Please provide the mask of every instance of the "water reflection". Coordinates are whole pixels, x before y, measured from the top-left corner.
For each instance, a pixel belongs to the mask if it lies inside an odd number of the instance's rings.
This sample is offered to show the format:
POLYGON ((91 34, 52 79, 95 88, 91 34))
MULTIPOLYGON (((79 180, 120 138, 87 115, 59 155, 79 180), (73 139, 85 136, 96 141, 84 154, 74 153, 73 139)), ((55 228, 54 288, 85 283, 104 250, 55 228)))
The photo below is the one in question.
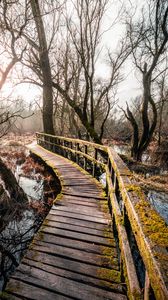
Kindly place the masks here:
MULTIPOLYGON (((14 164, 15 170, 15 176, 19 184, 27 195, 28 196, 29 204, 18 204, 10 203, 10 197, 9 200, 9 205, 5 209, 6 215, 6 219, 5 226, 0 228, 1 229, 0 236, 0 290, 4 290, 8 278, 18 265, 34 235, 34 234, 38 229, 44 217, 49 206, 46 201, 44 204, 44 193, 47 186, 44 182, 43 176, 34 169, 30 170, 27 178, 24 174, 24 171, 21 164, 14 164), (13 208, 13 213, 10 215, 11 205, 13 208)), ((4 215, 1 215, 1 223, 3 224, 4 215)))
POLYGON ((23 188, 24 192, 28 195, 28 197, 33 199, 38 200, 42 198, 43 190, 43 180, 39 180, 39 182, 38 182, 35 180, 27 177, 21 176, 20 175, 19 181, 19 185, 23 188))
POLYGON ((0 256, 0 291, 5 287, 6 281, 9 276, 19 264, 24 252, 27 248, 30 241, 31 241, 35 231, 35 216, 33 210, 25 210, 20 216, 18 215, 16 220, 10 221, 3 231, 0 234, 0 251, 1 249, 0 256))
POLYGON ((167 225, 168 223, 168 194, 162 192, 158 192, 153 190, 150 190, 148 193, 148 199, 153 207, 162 217, 165 221, 167 225))
POLYGON ((118 154, 123 155, 128 155, 130 151, 130 147, 127 145, 122 145, 124 144, 120 145, 110 145, 118 154))

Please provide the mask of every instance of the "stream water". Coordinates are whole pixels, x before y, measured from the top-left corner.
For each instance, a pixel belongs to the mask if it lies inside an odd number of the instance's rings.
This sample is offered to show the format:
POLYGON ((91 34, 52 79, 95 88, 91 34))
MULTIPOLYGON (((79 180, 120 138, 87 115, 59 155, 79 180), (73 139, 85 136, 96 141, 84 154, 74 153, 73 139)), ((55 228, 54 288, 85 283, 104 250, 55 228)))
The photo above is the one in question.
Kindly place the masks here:
POLYGON ((0 234, 0 242, 1 246, 5 251, 6 252, 1 252, 1 260, 0 283, 0 290, 4 290, 3 289, 6 283, 6 280, 19 264, 22 257, 29 244, 29 243, 34 235, 35 231, 35 225, 34 227, 35 219, 35 215, 33 211, 34 210, 26 209, 22 214, 21 218, 10 222, 0 234))
MULTIPOLYGON (((36 231, 37 231, 42 220, 42 216, 38 215, 37 211, 27 204, 26 206, 21 208, 16 211, 16 217, 14 215, 5 227, 0 233, 0 292, 4 289, 8 278, 15 269, 19 263, 24 254, 36 231)), ((15 176, 19 184, 23 189, 27 195, 29 202, 34 201, 39 202, 40 200, 43 207, 44 201, 44 194, 45 190, 44 179, 42 179, 42 176, 36 176, 35 179, 32 177, 30 178, 23 175, 22 165, 18 164, 20 165, 16 165, 15 176)))
POLYGON ((165 221, 168 226, 168 194, 161 192, 157 192, 153 190, 150 190, 148 193, 148 199, 153 207, 162 217, 165 221))
POLYGON ((23 176, 22 172, 21 165, 17 165, 16 167, 15 176, 19 184, 27 195, 29 199, 41 200, 43 193, 43 179, 41 179, 35 180, 35 179, 24 176, 23 176))

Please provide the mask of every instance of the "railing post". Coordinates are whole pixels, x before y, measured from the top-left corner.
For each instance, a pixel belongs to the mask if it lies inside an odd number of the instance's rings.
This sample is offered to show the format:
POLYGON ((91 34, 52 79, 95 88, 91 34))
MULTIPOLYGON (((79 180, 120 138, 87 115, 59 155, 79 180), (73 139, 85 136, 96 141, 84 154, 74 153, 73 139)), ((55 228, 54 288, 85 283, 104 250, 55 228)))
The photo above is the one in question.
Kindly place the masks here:
POLYGON ((34 134, 36 135, 37 145, 39 145, 38 133, 34 134))
POLYGON ((51 150, 51 137, 49 135, 48 140, 48 150, 51 150))
MULTIPOLYGON (((79 154, 76 154, 76 163, 79 164, 79 154)), ((79 151, 79 143, 77 143, 77 148, 76 146, 77 149, 75 150, 79 151)))
MULTIPOLYGON (((70 158, 72 161, 73 155, 73 154, 70 150, 70 158)), ((73 144, 74 143, 70 142, 70 149, 73 149, 73 144)))
MULTIPOLYGON (((96 164, 94 160, 93 167, 93 173, 92 174, 94 178, 96 174, 96 164)), ((94 148, 95 152, 94 154, 94 158, 97 162, 97 156, 98 152, 96 148, 94 148)))
MULTIPOLYGON (((84 168, 86 171, 87 167, 87 159, 88 158, 84 157, 84 168)), ((84 153, 87 154, 87 145, 85 145, 84 148, 84 153)))
MULTIPOLYGON (((66 151, 63 147, 62 149, 62 154, 65 158, 66 156, 66 151)), ((62 145, 64 148, 65 144, 65 141, 63 139, 62 141, 62 145)))

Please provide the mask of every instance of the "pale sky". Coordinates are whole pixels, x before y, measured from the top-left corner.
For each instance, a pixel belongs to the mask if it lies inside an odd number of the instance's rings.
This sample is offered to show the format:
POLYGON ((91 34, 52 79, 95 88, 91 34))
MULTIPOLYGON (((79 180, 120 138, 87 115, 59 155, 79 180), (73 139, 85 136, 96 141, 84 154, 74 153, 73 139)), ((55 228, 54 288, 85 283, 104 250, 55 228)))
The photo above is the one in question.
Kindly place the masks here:
MULTIPOLYGON (((128 102, 131 98, 135 97, 141 93, 140 84, 137 78, 138 74, 133 65, 130 59, 126 63, 123 72, 125 78, 119 86, 117 97, 119 97, 120 105, 124 105, 127 100, 128 102)), ((103 37, 103 49, 101 63, 97 66, 96 73, 105 77, 108 72, 107 66, 105 65, 105 61, 103 56, 107 48, 112 50, 116 48, 119 39, 123 35, 124 28, 122 24, 116 24, 112 29, 106 32, 103 37)), ((21 97, 29 103, 32 100, 40 96, 42 92, 40 88, 33 85, 25 84, 21 84, 14 88, 14 92, 11 96, 21 97)), ((109 4, 106 14, 104 19, 103 28, 107 29, 113 20, 111 20, 116 18, 117 11, 120 6, 120 1, 115 1, 113 6, 109 4)), ((4 86, 1 92, 1 96, 6 95, 11 93, 10 77, 8 81, 4 86)), ((130 3, 130 0, 125 0, 128 4, 130 3)))

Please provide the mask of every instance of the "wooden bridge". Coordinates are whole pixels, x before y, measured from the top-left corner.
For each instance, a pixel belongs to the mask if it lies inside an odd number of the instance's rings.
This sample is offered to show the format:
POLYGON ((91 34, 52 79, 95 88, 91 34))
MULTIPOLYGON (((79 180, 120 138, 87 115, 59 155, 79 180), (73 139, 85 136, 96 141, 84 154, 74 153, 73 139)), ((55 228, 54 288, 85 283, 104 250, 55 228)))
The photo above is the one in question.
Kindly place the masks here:
POLYGON ((47 300, 58 299, 88 299, 92 300, 105 299, 123 300, 128 299, 141 299, 148 300, 153 299, 164 300, 168 299, 168 231, 165 223, 151 207, 140 188, 132 182, 132 175, 121 159, 111 148, 80 140, 60 137, 37 133, 37 145, 31 145, 31 151, 43 159, 47 164, 51 166, 61 181, 62 191, 55 201, 47 217, 18 268, 11 278, 7 286, 5 297, 9 299, 43 299, 47 300), (106 185, 104 193, 102 186, 96 179, 102 172, 106 173, 106 185))

